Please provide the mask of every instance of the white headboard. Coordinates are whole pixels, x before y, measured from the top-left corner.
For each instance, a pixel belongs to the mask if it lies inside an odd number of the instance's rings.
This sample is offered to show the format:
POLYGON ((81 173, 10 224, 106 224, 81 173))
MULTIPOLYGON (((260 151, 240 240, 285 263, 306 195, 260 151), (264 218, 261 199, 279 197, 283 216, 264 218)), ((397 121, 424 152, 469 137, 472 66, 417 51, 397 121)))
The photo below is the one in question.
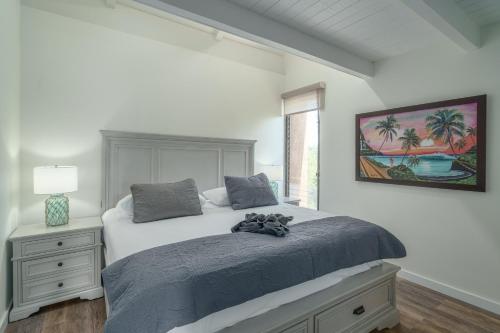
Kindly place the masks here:
POLYGON ((118 200, 129 193, 130 185, 137 183, 173 182, 188 178, 194 178, 200 192, 210 188, 223 186, 225 175, 242 176, 248 176, 253 174, 254 162, 254 150, 255 140, 226 139, 152 134, 113 131, 101 130, 103 138, 103 186, 102 207, 103 211, 115 206, 118 200))

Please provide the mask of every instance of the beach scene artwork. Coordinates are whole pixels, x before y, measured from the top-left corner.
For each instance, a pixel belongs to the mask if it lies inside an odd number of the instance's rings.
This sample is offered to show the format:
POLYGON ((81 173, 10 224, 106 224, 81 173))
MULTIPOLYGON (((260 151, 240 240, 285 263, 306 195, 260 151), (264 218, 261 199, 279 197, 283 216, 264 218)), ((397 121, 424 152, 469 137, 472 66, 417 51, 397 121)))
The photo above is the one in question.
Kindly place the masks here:
POLYGON ((439 187, 484 191, 484 149, 482 140, 484 133, 480 133, 486 127, 481 123, 484 119, 485 99, 480 96, 466 99, 461 104, 454 104, 450 101, 430 104, 392 110, 357 115, 358 137, 357 157, 358 169, 357 180, 375 180, 379 182, 400 183, 410 185, 439 187))

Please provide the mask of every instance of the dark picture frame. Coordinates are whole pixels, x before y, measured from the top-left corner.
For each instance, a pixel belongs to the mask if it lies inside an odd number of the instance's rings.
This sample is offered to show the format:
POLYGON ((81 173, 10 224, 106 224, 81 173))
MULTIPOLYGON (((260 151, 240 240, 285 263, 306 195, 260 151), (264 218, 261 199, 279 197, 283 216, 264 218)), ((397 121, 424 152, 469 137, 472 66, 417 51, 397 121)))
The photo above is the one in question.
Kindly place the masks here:
POLYGON ((396 108, 359 114, 355 118, 356 146, 355 163, 356 181, 459 190, 486 192, 486 111, 487 95, 475 96, 396 108))

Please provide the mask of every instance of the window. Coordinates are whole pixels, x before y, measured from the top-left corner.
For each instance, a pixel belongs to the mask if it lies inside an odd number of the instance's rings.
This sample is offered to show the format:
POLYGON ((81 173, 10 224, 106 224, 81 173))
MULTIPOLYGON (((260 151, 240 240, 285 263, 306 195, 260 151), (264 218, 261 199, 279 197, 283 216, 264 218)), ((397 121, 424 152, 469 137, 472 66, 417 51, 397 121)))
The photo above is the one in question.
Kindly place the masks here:
POLYGON ((309 86, 282 94, 285 119, 285 164, 285 195, 291 198, 300 200, 299 205, 305 207, 316 209, 319 207, 319 124, 320 112, 324 107, 324 94, 325 84, 321 82, 317 84, 309 86))

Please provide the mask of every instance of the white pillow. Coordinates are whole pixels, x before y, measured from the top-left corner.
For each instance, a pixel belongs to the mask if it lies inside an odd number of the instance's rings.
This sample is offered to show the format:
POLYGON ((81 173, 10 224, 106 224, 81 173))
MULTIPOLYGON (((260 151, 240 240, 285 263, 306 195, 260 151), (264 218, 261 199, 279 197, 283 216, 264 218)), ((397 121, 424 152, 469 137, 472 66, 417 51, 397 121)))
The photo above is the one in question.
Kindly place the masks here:
POLYGON ((207 204, 207 199, 200 194, 199 193, 199 198, 201 207, 205 206, 206 202, 207 204))
POLYGON ((121 209, 129 215, 133 215, 133 199, 131 194, 128 195, 124 197, 125 198, 120 199, 116 205, 116 209, 117 208, 121 209))
POLYGON ((202 209, 206 210, 207 209, 211 209, 218 208, 220 207, 214 204, 210 201, 207 200, 205 204, 202 207, 202 209))
POLYGON ((203 196, 209 200, 209 201, 218 206, 229 206, 230 204, 226 189, 225 187, 218 187, 220 188, 216 188, 208 190, 203 192, 203 196))
MULTIPOLYGON (((130 194, 120 199, 116 205, 116 208, 118 208, 122 210, 129 215, 133 216, 133 199, 131 194, 130 194)), ((201 195, 199 195, 200 204, 202 207, 207 203, 207 199, 205 198, 201 195)))

